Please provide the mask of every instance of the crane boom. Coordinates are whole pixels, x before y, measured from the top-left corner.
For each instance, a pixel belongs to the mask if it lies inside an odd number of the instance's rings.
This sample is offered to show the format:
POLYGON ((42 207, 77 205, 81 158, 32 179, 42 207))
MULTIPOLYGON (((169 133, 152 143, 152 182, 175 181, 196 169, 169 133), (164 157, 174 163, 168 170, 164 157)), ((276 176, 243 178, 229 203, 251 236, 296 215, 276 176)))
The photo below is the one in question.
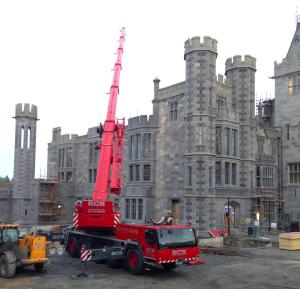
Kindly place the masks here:
POLYGON ((102 140, 100 146, 96 146, 100 149, 95 187, 91 199, 87 200, 77 200, 76 209, 73 218, 74 227, 78 230, 84 229, 101 230, 115 230, 116 226, 120 221, 120 210, 112 201, 108 200, 108 193, 120 194, 121 190, 122 176, 122 169, 124 145, 124 128, 125 130, 124 118, 120 121, 115 119, 116 112, 117 98, 119 91, 119 86, 120 72, 122 68, 123 45, 125 40, 125 28, 122 28, 117 53, 117 57, 114 68, 114 72, 112 84, 110 90, 110 95, 106 119, 103 126, 100 124, 99 133, 102 140))
POLYGON ((112 84, 110 90, 110 95, 108 109, 106 119, 103 127, 102 142, 100 148, 100 154, 98 162, 97 176, 92 198, 93 201, 107 201, 109 185, 110 183, 110 192, 120 194, 121 184, 121 170, 117 168, 122 164, 123 143, 124 127, 124 120, 120 123, 115 121, 117 99, 119 91, 119 85, 120 73, 122 66, 123 45, 125 40, 125 28, 122 28, 117 53, 117 57, 114 68, 114 72, 112 84))
POLYGON ((106 120, 109 121, 115 121, 116 106, 117 102, 117 98, 119 91, 119 86, 120 72, 122 68, 122 63, 123 47, 125 39, 125 28, 122 28, 119 42, 119 46, 117 52, 117 57, 116 62, 114 68, 114 74, 112 83, 110 91, 110 98, 109 103, 106 120))

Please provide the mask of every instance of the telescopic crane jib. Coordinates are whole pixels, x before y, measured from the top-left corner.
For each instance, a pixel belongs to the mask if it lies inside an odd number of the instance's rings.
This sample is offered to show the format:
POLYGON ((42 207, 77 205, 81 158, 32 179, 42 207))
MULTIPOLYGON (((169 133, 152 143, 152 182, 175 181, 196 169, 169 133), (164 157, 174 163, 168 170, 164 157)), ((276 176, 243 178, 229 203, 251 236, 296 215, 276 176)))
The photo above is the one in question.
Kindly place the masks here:
POLYGON ((108 200, 108 193, 120 194, 121 190, 122 176, 122 170, 124 146, 124 135, 125 123, 124 119, 120 120, 116 120, 116 113, 117 99, 119 91, 119 86, 120 74, 122 67, 122 63, 123 47, 125 39, 125 28, 122 28, 117 52, 117 56, 114 68, 114 72, 112 84, 110 90, 110 95, 106 119, 103 126, 101 125, 102 142, 99 147, 100 151, 98 164, 96 181, 94 191, 91 200, 85 200, 77 203, 76 210, 74 217, 78 229, 83 228, 102 228, 113 229, 120 220, 120 213, 117 208, 113 208, 112 202, 108 200))
POLYGON ((119 43, 119 47, 117 51, 117 57, 114 69, 114 74, 112 84, 110 90, 110 96, 107 114, 103 129, 102 138, 102 143, 100 147, 100 155, 98 164, 97 177, 92 199, 95 201, 107 201, 108 185, 110 184, 110 193, 120 194, 122 173, 121 174, 122 162, 122 157, 124 145, 124 118, 121 122, 115 121, 116 108, 119 89, 119 82, 122 65, 123 46, 125 39, 125 28, 122 28, 119 43), (111 179, 110 176, 110 168, 112 168, 111 175, 111 179))

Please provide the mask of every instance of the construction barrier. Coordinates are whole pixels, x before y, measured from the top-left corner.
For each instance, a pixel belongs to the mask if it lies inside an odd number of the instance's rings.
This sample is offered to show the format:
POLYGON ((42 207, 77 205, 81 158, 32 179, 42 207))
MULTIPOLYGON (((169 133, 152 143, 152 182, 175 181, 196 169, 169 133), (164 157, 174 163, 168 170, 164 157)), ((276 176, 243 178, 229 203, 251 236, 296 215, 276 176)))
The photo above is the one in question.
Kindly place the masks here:
POLYGON ((80 258, 82 263, 83 262, 90 261, 91 259, 91 254, 90 250, 86 250, 86 246, 84 244, 82 247, 80 258))

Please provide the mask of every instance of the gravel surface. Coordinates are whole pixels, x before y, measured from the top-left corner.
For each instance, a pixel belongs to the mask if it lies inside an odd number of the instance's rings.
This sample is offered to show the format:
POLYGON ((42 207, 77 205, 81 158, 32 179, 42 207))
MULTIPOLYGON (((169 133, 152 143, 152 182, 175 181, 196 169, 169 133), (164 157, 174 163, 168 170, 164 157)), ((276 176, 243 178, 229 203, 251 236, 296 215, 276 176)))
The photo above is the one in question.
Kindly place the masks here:
POLYGON ((92 289, 96 288, 107 289, 171 289, 179 288, 184 289, 199 288, 254 289, 275 288, 273 289, 294 288, 300 288, 300 252, 283 251, 276 248, 269 248, 265 249, 255 249, 246 252, 240 256, 230 256, 207 254, 202 254, 205 264, 191 267, 181 266, 170 272, 160 271, 146 271, 141 275, 131 275, 124 268, 111 269, 104 265, 91 263, 87 264, 86 272, 89 276, 85 278, 75 279, 71 278, 81 271, 80 259, 73 259, 64 253, 61 257, 56 255, 50 257, 50 270, 46 273, 35 273, 30 267, 18 269, 16 276, 12 279, 0 279, 0 288, 3 289, 44 289, 69 288, 92 289))

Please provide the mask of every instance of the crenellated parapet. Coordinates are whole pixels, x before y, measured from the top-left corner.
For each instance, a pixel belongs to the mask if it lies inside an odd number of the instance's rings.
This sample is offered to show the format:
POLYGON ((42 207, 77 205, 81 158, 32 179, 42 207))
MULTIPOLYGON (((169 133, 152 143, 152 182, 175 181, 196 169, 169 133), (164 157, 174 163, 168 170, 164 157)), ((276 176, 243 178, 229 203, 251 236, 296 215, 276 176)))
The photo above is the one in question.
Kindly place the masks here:
POLYGON ((275 61, 274 64, 274 78, 287 75, 295 72, 300 70, 300 60, 295 58, 290 58, 288 59, 284 58, 281 63, 279 63, 275 61))
POLYGON ((144 115, 140 115, 142 116, 138 116, 131 118, 129 118, 128 121, 127 130, 135 129, 140 128, 153 127, 154 125, 153 117, 151 114, 150 116, 144 115))
POLYGON ((61 127, 55 127, 57 128, 53 128, 52 131, 52 141, 54 141, 54 142, 58 140, 58 139, 61 135, 61 127))
POLYGON ((194 37, 185 41, 185 46, 184 59, 186 59, 186 55, 194 51, 210 51, 216 54, 217 54, 217 40, 210 37, 206 36, 203 37, 203 42, 201 42, 201 37, 199 36, 195 36, 197 37, 194 37))
POLYGON ((226 61, 225 66, 225 74, 229 71, 236 68, 249 68, 255 70, 256 70, 256 58, 253 57, 249 55, 245 55, 243 60, 241 55, 237 55, 232 58, 228 58, 226 61))
POLYGON ((78 136, 77 134, 61 134, 61 127, 55 127, 57 128, 53 128, 52 133, 52 142, 59 143, 71 143, 75 142, 75 141, 78 136))
POLYGON ((92 127, 90 128, 89 128, 87 133, 87 137, 90 138, 98 137, 99 135, 97 131, 97 127, 92 127))
POLYGON ((217 76, 217 83, 221 84, 222 85, 228 85, 229 83, 228 79, 225 77, 223 76, 225 75, 219 74, 217 76))
POLYGON ((27 103, 23 104, 24 103, 18 103, 20 104, 16 104, 15 113, 15 117, 29 117, 35 119, 37 119, 37 115, 38 111, 37 106, 32 104, 33 105, 31 105, 27 103))

